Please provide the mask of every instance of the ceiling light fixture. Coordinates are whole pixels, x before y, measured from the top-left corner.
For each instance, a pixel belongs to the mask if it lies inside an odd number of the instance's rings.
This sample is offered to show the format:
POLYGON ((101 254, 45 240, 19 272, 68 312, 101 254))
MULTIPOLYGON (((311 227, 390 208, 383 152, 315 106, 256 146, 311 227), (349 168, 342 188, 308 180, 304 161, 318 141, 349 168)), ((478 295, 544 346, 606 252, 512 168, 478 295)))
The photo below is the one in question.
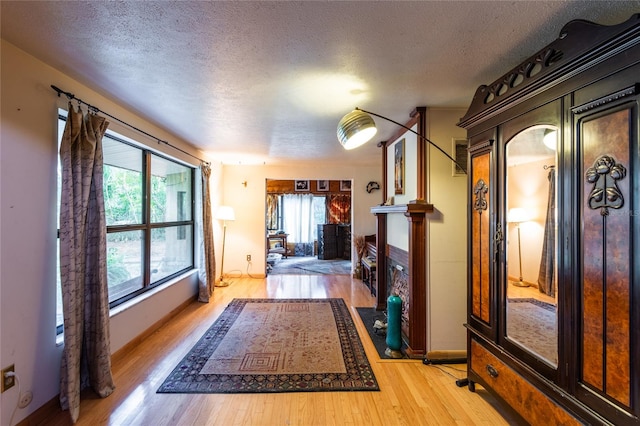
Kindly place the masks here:
POLYGON ((412 129, 402 124, 384 116, 368 111, 356 107, 353 111, 345 115, 340 121, 337 128, 337 136, 339 141, 344 148, 348 150, 361 146, 373 138, 377 132, 375 123, 371 115, 381 118, 397 125, 413 133, 426 142, 433 146, 459 167, 465 173, 466 167, 464 167, 435 143, 412 129))

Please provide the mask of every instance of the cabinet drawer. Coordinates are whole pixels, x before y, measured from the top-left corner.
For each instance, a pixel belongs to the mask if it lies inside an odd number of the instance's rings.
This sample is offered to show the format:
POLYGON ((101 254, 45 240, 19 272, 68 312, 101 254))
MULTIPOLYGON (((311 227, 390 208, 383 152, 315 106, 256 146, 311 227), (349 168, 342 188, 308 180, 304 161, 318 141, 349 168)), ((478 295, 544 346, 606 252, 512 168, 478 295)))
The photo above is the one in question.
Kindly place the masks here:
POLYGON ((481 377, 487 385, 526 420, 532 424, 579 425, 581 423, 543 394, 529 382, 523 378, 492 354, 479 343, 471 339, 471 352, 470 367, 474 373, 481 377))

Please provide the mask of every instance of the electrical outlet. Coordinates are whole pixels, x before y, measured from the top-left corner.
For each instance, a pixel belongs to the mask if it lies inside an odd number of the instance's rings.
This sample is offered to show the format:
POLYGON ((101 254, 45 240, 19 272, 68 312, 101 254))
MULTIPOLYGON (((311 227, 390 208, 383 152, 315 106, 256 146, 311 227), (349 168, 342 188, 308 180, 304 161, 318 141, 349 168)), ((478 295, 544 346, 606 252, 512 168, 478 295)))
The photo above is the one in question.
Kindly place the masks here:
POLYGON ((250 262, 251 262, 251 254, 247 254, 246 257, 247 261, 250 262))
POLYGON ((14 386, 15 384, 15 376, 8 376, 10 377, 5 376, 6 373, 11 372, 15 373, 15 368, 14 364, 13 364, 3 369, 2 370, 2 374, 1 391, 0 393, 5 391, 14 386))
POLYGON ((24 408, 26 407, 32 402, 33 398, 33 393, 30 391, 26 391, 21 394, 18 403, 18 407, 20 408, 24 408))

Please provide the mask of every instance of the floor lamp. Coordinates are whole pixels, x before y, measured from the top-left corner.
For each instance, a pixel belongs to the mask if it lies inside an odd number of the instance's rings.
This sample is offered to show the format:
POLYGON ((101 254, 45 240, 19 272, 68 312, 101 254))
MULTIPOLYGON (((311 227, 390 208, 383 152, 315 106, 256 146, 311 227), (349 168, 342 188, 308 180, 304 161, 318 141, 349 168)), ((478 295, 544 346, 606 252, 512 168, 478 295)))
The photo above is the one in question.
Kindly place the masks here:
POLYGON ((220 206, 216 214, 215 219, 223 221, 223 236, 222 253, 221 260, 220 277, 219 282, 214 286, 219 287, 224 287, 229 286, 230 282, 224 280, 224 258, 225 246, 227 221, 235 221, 235 216, 233 208, 229 206, 220 206))
POLYGON ((466 174, 467 167, 461 164, 455 159, 436 144, 423 135, 404 125, 387 117, 368 111, 358 108, 344 116, 340 121, 337 128, 337 137, 344 149, 349 150, 356 148, 364 144, 373 138, 377 132, 376 124, 371 116, 375 116, 390 122, 416 135, 439 151, 455 164, 466 174))
POLYGON ((528 221, 528 216, 526 210, 523 208, 511 208, 508 213, 508 222, 516 224, 518 236, 518 249, 519 271, 519 281, 512 281, 513 285, 520 287, 527 287, 530 285, 523 281, 522 266, 521 244, 521 240, 520 227, 522 222, 528 221))

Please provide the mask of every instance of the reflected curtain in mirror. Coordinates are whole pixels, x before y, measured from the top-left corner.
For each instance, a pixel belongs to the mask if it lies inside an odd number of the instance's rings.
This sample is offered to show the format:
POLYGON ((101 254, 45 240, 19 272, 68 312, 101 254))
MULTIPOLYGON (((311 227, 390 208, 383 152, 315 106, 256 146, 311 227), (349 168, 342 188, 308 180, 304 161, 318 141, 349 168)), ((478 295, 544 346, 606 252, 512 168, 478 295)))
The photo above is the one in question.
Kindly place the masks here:
POLYGON ((555 266, 555 235, 556 231, 555 208, 555 177, 556 175, 554 166, 550 166, 548 175, 549 185, 549 190, 548 201, 544 231, 543 244, 540 267, 538 279, 538 285, 539 291, 553 297, 555 296, 555 278, 554 274, 555 266))

